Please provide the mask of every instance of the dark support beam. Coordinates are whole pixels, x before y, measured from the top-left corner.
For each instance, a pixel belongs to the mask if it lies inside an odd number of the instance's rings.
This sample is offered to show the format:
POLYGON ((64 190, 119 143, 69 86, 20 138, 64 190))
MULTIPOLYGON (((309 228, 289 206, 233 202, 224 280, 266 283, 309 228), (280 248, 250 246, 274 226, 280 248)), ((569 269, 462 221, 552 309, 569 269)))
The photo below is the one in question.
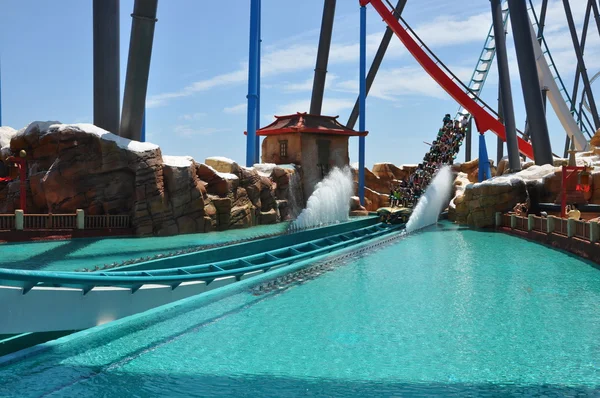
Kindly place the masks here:
POLYGON ((563 0, 563 3, 568 24, 575 52, 577 57, 579 68, 583 82, 595 127, 596 129, 600 128, 600 120, 589 80, 589 78, 583 57, 583 52, 580 46, 569 2, 569 0, 563 0))
MULTIPOLYGON (((366 89, 368 94, 373 83, 379 68, 382 62, 392 37, 393 37, 393 31, 387 26, 378 49, 368 72, 366 80, 366 89)), ((358 97, 348 120, 347 125, 348 128, 353 129, 358 119, 359 113, 359 100, 358 97)), ((404 8, 408 0, 399 0, 396 6, 394 15, 398 21, 404 8)))
POLYGON ((469 117, 468 123, 467 126, 467 130, 465 133, 465 162, 467 162, 471 160, 472 150, 472 133, 473 117, 469 117))
POLYGON ((115 134, 119 134, 120 114, 120 26, 119 0, 93 0, 93 78, 94 102, 93 106, 94 112, 93 120, 95 125, 115 134))
MULTIPOLYGON (((507 53, 506 44, 506 32, 505 34, 502 12, 502 4, 501 0, 491 0, 492 13, 496 51, 496 56, 499 74, 499 99, 501 100, 503 121, 505 127, 507 151, 509 163, 509 167, 512 172, 517 172, 521 170, 521 163, 519 153, 513 104, 507 53)), ((533 56, 533 46, 531 49, 533 56)), ((500 149, 504 148, 501 144, 500 149)), ((499 152, 499 156, 503 154, 499 152)))
MULTIPOLYGON (((571 104, 570 111, 574 116, 577 112, 577 102, 576 100, 578 96, 579 84, 581 75, 580 72, 579 64, 577 64, 575 76, 571 98, 571 104)), ((592 4, 596 1, 594 0, 589 0, 587 5, 582 32, 581 41, 580 45, 582 52, 584 52, 589 24, 590 16, 592 8, 592 4)), ((565 141, 565 145, 563 155, 564 159, 568 157, 568 151, 570 148, 570 138, 567 134, 565 141)), ((582 131, 584 130, 583 125, 582 115, 579 113, 579 124, 582 131)))
POLYGON ((318 50, 314 78, 312 95, 310 107, 310 114, 321 115, 322 107, 326 78, 327 68, 331 42, 336 4, 336 0, 325 0, 324 5, 321 27, 318 50))
POLYGON ((533 45, 530 32, 530 24, 526 5, 523 0, 508 0, 510 11, 510 16, 513 33, 522 88, 527 115, 531 127, 531 141, 533 148, 535 161, 536 165, 553 164, 553 159, 551 145, 549 137, 547 121, 545 117, 541 89, 538 76, 533 45))
POLYGON ((121 137, 140 141, 145 110, 145 106, 153 42, 157 11, 158 0, 135 0, 132 18, 132 24, 126 76, 120 132, 121 137))
POLYGON ((543 33, 545 26, 546 15, 547 13, 548 0, 543 0, 542 2, 539 20, 538 33, 539 42, 541 45, 543 33))
MULTIPOLYGON (((497 137, 497 160, 496 165, 498 166, 500 162, 504 156, 504 141, 499 137, 497 137)), ((504 124, 504 115, 502 106, 501 91, 500 87, 499 85, 498 96, 498 118, 501 123, 504 124)))
POLYGON ((594 15, 594 19, 595 19, 598 32, 599 36, 600 34, 600 13, 598 7, 598 3, 597 5, 596 0, 589 0, 590 3, 592 7, 594 15))

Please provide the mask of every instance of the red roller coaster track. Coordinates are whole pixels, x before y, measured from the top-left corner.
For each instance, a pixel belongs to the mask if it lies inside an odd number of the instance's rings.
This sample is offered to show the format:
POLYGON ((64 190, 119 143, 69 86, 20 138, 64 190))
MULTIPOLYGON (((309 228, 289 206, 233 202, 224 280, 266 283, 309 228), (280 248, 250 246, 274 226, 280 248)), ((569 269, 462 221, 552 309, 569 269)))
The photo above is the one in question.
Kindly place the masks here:
MULTIPOLYGON (((506 135, 504 125, 473 99, 439 67, 414 39, 407 30, 395 18, 393 14, 394 11, 387 6, 383 4, 382 0, 360 0, 361 6, 365 6, 370 3, 381 16, 386 23, 401 41, 406 48, 432 78, 454 99, 475 118, 477 130, 482 134, 489 130, 506 142, 506 135)), ((533 160, 533 152, 531 144, 517 136, 519 152, 533 160)))

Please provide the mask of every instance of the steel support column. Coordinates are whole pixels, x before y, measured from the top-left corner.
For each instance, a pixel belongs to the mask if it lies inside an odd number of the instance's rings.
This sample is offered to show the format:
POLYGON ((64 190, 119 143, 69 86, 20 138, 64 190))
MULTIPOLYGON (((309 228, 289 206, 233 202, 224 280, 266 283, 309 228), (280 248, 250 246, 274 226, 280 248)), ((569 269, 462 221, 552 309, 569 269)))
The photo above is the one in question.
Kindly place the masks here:
MULTIPOLYGON (((577 64, 575 74, 575 76, 571 98, 571 103, 570 112, 575 115, 578 113, 576 99, 578 95, 579 86, 580 78, 580 71, 579 64, 577 64)), ((580 47, 583 54, 585 47, 591 11, 595 0, 589 0, 586 10, 582 32, 580 47)), ((564 158, 567 158, 570 145, 570 138, 567 134, 565 141, 565 145, 563 155, 564 158)), ((583 127, 582 119, 583 115, 579 114, 580 130, 581 128, 583 132, 583 127)))
POLYGON ((568 0, 563 0, 563 3, 568 24, 575 52, 578 60, 578 64, 581 75, 586 93, 592 116, 596 129, 600 128, 600 119, 591 88, 589 78, 583 57, 583 52, 580 45, 572 14, 570 5, 568 0))
POLYGON ((255 156, 256 146, 257 111, 258 97, 258 67, 259 69, 258 45, 260 0, 251 0, 250 19, 249 60, 248 93, 247 98, 248 102, 247 113, 247 142, 246 167, 252 167, 256 162, 255 156))
POLYGON ((1 64, 0 67, 0 126, 3 126, 2 121, 2 84, 1 86, 2 81, 1 70, 1 64))
POLYGON ((115 134, 119 134, 120 114, 120 8, 120 0, 93 0, 93 88, 94 96, 93 110, 94 114, 93 121, 95 125, 115 134))
POLYGON ((541 46, 542 43, 542 39, 543 33, 545 26, 546 15, 547 13, 548 0, 543 0, 542 2, 539 20, 538 21, 538 41, 541 46))
MULTIPOLYGON (((382 62, 390 42, 393 36, 393 31, 387 26, 377 51, 370 67, 366 80, 366 94, 368 94, 376 76, 379 68, 382 62)), ((359 115, 359 99, 358 97, 349 118, 346 126, 353 130, 359 115)), ((408 0, 399 0, 396 6, 394 15, 398 21, 404 8, 408 0)))
MULTIPOLYGON (((499 137, 497 137, 497 161, 496 165, 499 165, 500 162, 504 156, 504 141, 499 137)), ((501 93, 501 88, 499 84, 498 93, 498 118, 500 122, 504 124, 504 116, 502 104, 501 93)))
POLYGON ((600 34, 600 15, 598 7, 598 4, 596 4, 596 0, 589 0, 593 10, 594 18, 595 19, 598 32, 599 36, 600 34))
MULTIPOLYGON (((261 30, 262 20, 261 22, 262 9, 261 0, 259 0, 258 11, 258 23, 257 46, 258 59, 257 66, 257 72, 256 70, 257 78, 257 88, 256 121, 256 129, 258 130, 260 127, 260 120, 261 98, 261 41, 262 43, 261 34, 261 30)), ((254 154, 255 163, 260 163, 260 137, 256 135, 255 144, 255 156, 254 154)))
POLYGON ((485 137, 484 134, 479 134, 479 157, 478 174, 478 178, 479 182, 481 182, 490 178, 491 178, 491 169, 485 141, 485 137))
MULTIPOLYGON (((360 6, 360 50, 359 73, 359 94, 360 112, 359 129, 361 132, 366 130, 366 121, 365 117, 366 113, 366 6, 360 6)), ((359 179, 358 194, 361 205, 365 205, 365 137, 360 135, 359 140, 359 171, 358 169, 359 179)))
POLYGON ((142 124, 141 137, 140 142, 146 142, 146 111, 144 111, 143 121, 142 124))
POLYGON ((129 139, 140 140, 144 115, 149 73, 157 11, 158 0, 135 0, 132 18, 132 24, 125 85, 120 131, 120 135, 129 139))
POLYGON ((468 123, 467 126, 467 130, 465 133, 465 162, 467 162, 471 160, 472 150, 472 133, 473 117, 469 117, 468 123))
POLYGON ((496 56, 499 74, 500 99, 502 106, 502 113, 506 134, 506 142, 509 161, 509 167, 513 172, 517 172, 521 170, 521 166, 516 131, 516 125, 513 104, 507 53, 506 46, 506 32, 505 34, 502 12, 502 4, 501 0, 491 0, 491 4, 494 32, 496 51, 496 56))
POLYGON ((533 45, 531 40, 530 27, 526 4, 523 0, 508 0, 510 12, 510 18, 513 32, 521 82, 525 105, 528 119, 532 127, 531 141, 533 149, 535 163, 538 165, 549 164, 553 164, 553 158, 547 123, 544 113, 541 89, 538 76, 533 45))
POLYGON ((324 5, 321 27, 318 50, 314 77, 312 95, 310 107, 310 114, 320 115, 321 113, 326 79, 327 68, 331 42, 335 11, 336 4, 336 0, 325 0, 324 5))

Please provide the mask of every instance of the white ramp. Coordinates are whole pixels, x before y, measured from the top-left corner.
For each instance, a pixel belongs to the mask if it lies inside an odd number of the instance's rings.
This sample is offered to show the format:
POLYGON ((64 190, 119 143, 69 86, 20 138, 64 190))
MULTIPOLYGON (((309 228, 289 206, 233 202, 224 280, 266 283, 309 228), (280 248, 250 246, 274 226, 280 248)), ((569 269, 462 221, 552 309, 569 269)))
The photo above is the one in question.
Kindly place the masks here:
POLYGON ((574 141, 575 148, 580 151, 589 149, 589 144, 585 137, 579 128, 564 99, 561 94, 558 86, 548 64, 537 39, 537 36, 530 24, 531 37, 533 42, 537 68, 541 87, 548 88, 547 98, 551 104, 554 111, 568 136, 574 141))

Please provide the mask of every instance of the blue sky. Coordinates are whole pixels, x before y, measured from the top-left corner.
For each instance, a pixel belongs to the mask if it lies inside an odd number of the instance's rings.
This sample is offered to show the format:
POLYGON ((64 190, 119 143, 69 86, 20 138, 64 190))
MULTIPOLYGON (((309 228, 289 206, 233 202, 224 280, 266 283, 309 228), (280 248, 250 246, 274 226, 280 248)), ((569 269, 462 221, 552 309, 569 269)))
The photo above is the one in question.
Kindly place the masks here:
MULTIPOLYGON (((161 0, 159 4, 148 93, 147 139, 160 145, 164 154, 193 156, 198 162, 217 154, 245 163, 245 145, 249 1, 161 0)), ((2 59, 3 123, 18 129, 35 120, 58 120, 64 123, 92 122, 92 0, 3 0, 0 15, 0 52, 2 59)), ((459 106, 436 85, 404 49, 396 37, 392 43, 367 103, 367 166, 384 160, 398 164, 419 162, 427 148, 423 142, 432 140, 445 113, 455 114, 459 106)), ((261 125, 269 124, 275 115, 308 110, 323 1, 262 0, 263 63, 261 125)), ((412 0, 405 7, 404 17, 440 58, 465 80, 470 77, 491 23, 488 0, 460 0, 461 7, 449 6, 447 0, 412 0)), ((340 116, 341 123, 346 122, 358 90, 358 0, 338 0, 323 113, 340 116)), ((547 39, 562 76, 570 90, 576 62, 560 0, 554 0, 550 2, 547 26, 547 39)), ((125 76, 133 0, 121 0, 121 82, 125 76)), ((511 34, 508 38, 517 125, 523 129, 525 117, 511 34)), ((373 9, 368 6, 368 27, 369 63, 386 26, 373 9)), ((592 76, 600 70, 600 38, 592 23, 586 51, 587 66, 592 76)), ((565 133, 550 110, 549 122, 554 153, 562 153, 565 133)), ((489 104, 497 104, 497 74, 494 67, 482 96, 489 104)), ((571 0, 575 21, 581 25, 585 8, 585 0, 571 0)), ((487 134, 489 156, 495 159, 496 137, 487 134)), ((357 160, 357 141, 352 138, 350 149, 351 162, 357 160)), ((599 81, 594 84, 595 95, 600 95, 599 81)))

